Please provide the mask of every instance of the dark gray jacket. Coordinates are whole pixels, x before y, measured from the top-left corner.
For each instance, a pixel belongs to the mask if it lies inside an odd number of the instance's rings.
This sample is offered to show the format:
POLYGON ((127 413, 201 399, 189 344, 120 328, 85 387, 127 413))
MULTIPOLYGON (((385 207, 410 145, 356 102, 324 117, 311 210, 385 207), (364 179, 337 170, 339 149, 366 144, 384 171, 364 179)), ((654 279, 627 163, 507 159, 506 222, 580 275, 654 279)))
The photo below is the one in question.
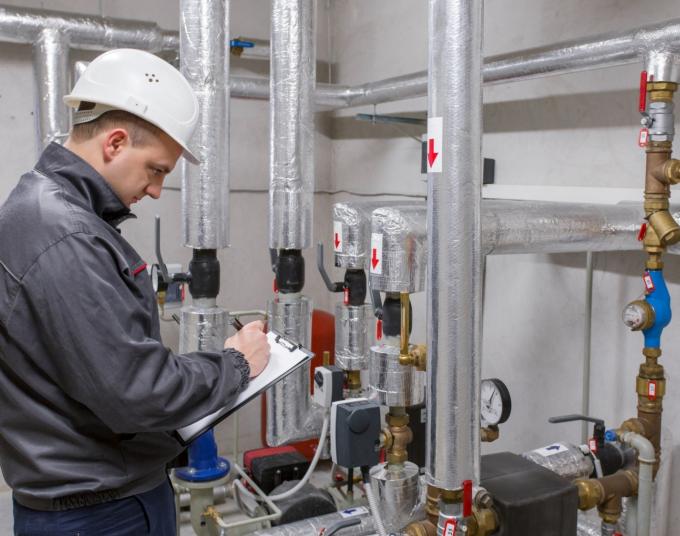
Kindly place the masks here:
POLYGON ((248 383, 249 366, 240 352, 175 354, 161 344, 157 306, 145 263, 115 227, 131 214, 93 167, 62 146, 53 143, 46 148, 34 169, 23 176, 0 210, 0 466, 19 503, 39 510, 55 510, 100 502, 147 491, 166 479, 165 465, 183 449, 170 432, 219 409, 248 383))

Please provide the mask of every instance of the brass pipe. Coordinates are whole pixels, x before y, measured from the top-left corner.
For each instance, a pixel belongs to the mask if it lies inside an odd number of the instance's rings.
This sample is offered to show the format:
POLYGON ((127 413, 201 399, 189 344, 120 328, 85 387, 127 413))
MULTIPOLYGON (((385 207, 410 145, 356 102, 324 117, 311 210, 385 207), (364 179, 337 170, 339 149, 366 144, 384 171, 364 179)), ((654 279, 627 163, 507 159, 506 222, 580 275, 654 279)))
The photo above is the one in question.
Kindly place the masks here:
POLYGON ((637 494, 638 484, 638 476, 636 471, 631 469, 622 469, 611 475, 596 479, 580 479, 575 481, 578 490, 579 500, 579 509, 587 510, 597 507, 602 521, 613 524, 617 522, 621 513, 621 497, 629 497, 637 494))
POLYGON ((494 425, 486 427, 482 427, 480 430, 480 440, 483 442, 493 442, 499 438, 499 427, 494 425))
POLYGON ((640 365, 639 373, 636 379, 636 389, 638 397, 638 403, 637 407, 638 413, 637 419, 644 429, 643 435, 654 445, 656 462, 653 471, 654 478, 659 468, 661 425, 663 406, 663 400, 666 390, 666 382, 663 366, 657 362, 662 353, 660 348, 643 348, 643 354, 646 358, 645 363, 640 365), (650 385, 654 381, 654 396, 650 396, 650 385))
POLYGON ((407 357, 409 354, 409 339, 410 317, 410 295, 406 292, 400 292, 401 318, 401 327, 400 334, 401 338, 400 361, 401 363, 402 356, 407 357))
POLYGON ((390 407, 389 412, 386 417, 388 429, 384 431, 384 435, 387 441, 385 446, 386 450, 386 457, 388 465, 401 464, 405 463, 408 459, 407 445, 412 441, 413 435, 411 430, 408 425, 410 418, 403 407, 390 407))
POLYGON ((361 371, 357 370, 349 370, 345 371, 347 383, 347 387, 349 391, 361 391, 361 371))

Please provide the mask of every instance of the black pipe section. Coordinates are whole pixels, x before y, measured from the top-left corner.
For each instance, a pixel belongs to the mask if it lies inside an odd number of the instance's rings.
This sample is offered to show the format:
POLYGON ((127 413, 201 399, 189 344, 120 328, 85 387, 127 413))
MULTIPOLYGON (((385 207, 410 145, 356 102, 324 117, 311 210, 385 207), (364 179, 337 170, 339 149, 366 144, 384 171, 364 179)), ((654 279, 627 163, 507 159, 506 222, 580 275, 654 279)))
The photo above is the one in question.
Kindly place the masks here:
POLYGON ((301 292, 304 286, 305 274, 305 264, 301 250, 287 250, 281 249, 279 253, 275 266, 275 275, 277 288, 280 293, 297 293, 301 292))
POLYGON ((219 293, 220 287, 220 265, 217 256, 217 249, 194 249, 192 259, 189 264, 189 272, 191 275, 189 282, 189 291, 194 299, 207 298, 216 298, 219 293))
POLYGON ((363 269, 348 269, 345 273, 343 288, 347 293, 348 300, 346 304, 353 306, 360 306, 365 303, 367 292, 367 280, 365 272, 363 269))
MULTIPOLYGON (((385 336, 401 336, 401 310, 400 293, 387 293, 382 308, 382 331, 385 336)), ((409 298, 409 335, 411 334, 412 328, 412 320, 413 316, 411 303, 409 298)))

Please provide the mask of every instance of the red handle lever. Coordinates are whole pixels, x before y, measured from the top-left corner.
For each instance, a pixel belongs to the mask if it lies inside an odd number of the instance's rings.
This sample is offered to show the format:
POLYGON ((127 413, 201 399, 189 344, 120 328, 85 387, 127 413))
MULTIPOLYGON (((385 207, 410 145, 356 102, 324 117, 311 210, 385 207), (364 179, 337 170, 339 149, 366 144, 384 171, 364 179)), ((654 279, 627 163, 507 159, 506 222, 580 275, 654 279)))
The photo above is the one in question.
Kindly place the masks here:
POLYGON ((647 85, 648 79, 648 75, 647 71, 642 71, 640 77, 639 102, 639 112, 644 113, 646 109, 647 85))
POLYGON ((464 480, 463 483, 463 517, 469 517, 473 514, 472 507, 472 487, 473 485, 472 480, 464 480))

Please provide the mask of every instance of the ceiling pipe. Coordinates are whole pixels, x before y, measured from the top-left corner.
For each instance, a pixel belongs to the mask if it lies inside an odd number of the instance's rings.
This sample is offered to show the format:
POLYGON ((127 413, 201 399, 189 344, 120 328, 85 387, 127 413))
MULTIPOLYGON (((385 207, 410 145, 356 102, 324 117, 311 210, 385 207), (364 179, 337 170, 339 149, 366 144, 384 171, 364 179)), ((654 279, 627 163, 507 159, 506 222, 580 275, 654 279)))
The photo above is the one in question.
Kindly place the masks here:
POLYGON ((199 166, 182 159, 182 204, 183 240, 185 246, 197 249, 221 249, 229 246, 229 89, 230 54, 226 46, 221 48, 217 43, 227 43, 229 38, 229 0, 180 0, 180 69, 196 94, 199 104, 199 118, 197 126, 189 142, 189 147, 200 160, 199 166))
POLYGON ((429 0, 428 122, 440 117, 442 133, 439 142, 441 172, 428 172, 427 229, 428 236, 427 299, 427 408, 425 477, 428 484, 446 490, 460 489, 464 480, 480 481, 480 404, 481 272, 482 262, 480 212, 481 199, 482 75, 482 3, 465 0, 429 0))

